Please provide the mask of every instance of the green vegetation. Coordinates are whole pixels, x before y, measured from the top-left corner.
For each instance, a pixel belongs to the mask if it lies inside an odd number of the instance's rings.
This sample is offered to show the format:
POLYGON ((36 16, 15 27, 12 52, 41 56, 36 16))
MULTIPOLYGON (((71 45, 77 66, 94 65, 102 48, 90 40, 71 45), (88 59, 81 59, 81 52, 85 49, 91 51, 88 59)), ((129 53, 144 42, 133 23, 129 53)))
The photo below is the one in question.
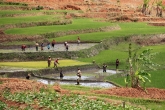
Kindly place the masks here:
POLYGON ((28 6, 28 5, 24 3, 14 2, 6 2, 3 0, 1 0, 0 3, 0 5, 4 5, 11 6, 9 5, 14 6, 28 6))
MULTIPOLYGON (((35 26, 20 28, 12 28, 5 30, 6 34, 28 35, 26 36, 35 35, 43 35, 45 38, 44 41, 51 41, 55 38, 56 42, 73 41, 77 40, 77 36, 80 36, 81 41, 95 42, 99 42, 111 38, 115 38, 117 39, 122 37, 126 39, 129 37, 137 35, 142 36, 145 38, 149 35, 154 34, 158 34, 165 33, 165 27, 159 27, 151 26, 146 23, 136 22, 124 23, 120 23, 102 22, 95 19, 79 18, 71 18, 72 24, 54 25, 35 26), (107 26, 118 26, 122 29, 118 30, 101 32, 94 32, 86 33, 80 32, 84 29, 91 30, 98 28, 106 27, 107 26), (49 34, 59 32, 64 33, 68 31, 73 31, 69 34, 63 35, 58 35, 61 37, 55 37, 53 36, 49 37, 45 37, 45 36, 49 34), (78 33, 79 34, 74 34, 74 31, 78 33)), ((135 104, 144 106, 148 108, 157 109, 161 109, 165 108, 164 101, 147 100, 143 99, 138 99, 119 97, 104 95, 94 95, 89 92, 85 94, 85 97, 80 95, 60 96, 54 92, 42 91, 38 93, 15 93, 17 94, 4 93, 3 96, 7 99, 22 103, 26 103, 28 105, 25 109, 30 110, 32 104, 37 102, 39 106, 52 109, 60 109, 64 110, 69 109, 87 109, 91 110, 96 109, 100 110, 105 109, 111 109, 115 110, 119 109, 123 109, 121 105, 119 106, 113 106, 101 100, 89 100, 86 96, 97 96, 97 98, 111 98, 115 100, 123 100, 135 104), (38 101, 33 102, 34 99, 38 101), (52 103, 55 101, 57 103, 52 103)), ((54 10, 46 10, 48 11, 40 10, 44 7, 40 6, 39 5, 38 10, 24 11, 8 10, 0 11, 0 26, 2 27, 6 25, 18 25, 21 23, 47 22, 49 22, 64 19, 68 20, 63 16, 69 13, 82 13, 82 11, 78 11, 54 10), (36 14, 40 14, 36 16, 36 14)), ((109 49, 103 50, 98 54, 94 56, 86 58, 79 58, 75 61, 76 60, 60 60, 59 63, 60 63, 59 67, 81 65, 85 65, 90 64, 94 61, 101 67, 103 63, 107 64, 109 69, 115 69, 115 62, 118 58, 120 62, 119 70, 126 70, 128 61, 128 46, 129 42, 119 43, 115 45, 111 45, 109 49)), ((150 83, 147 82, 145 86, 148 87, 154 87, 158 88, 165 89, 165 82, 164 78, 165 76, 164 71, 165 62, 164 55, 165 57, 164 45, 158 45, 141 47, 137 44, 133 44, 132 47, 133 50, 140 48, 139 52, 151 48, 153 49, 152 52, 158 52, 158 54, 153 61, 161 65, 158 70, 154 71, 146 71, 151 74, 150 83)), ((23 68, 33 68, 38 69, 43 68, 47 68, 47 61, 30 61, 26 62, 0 62, 0 66, 18 67, 23 68)), ((124 87, 125 87, 124 80, 129 71, 124 71, 124 73, 119 73, 115 75, 107 76, 106 75, 105 80, 113 82, 124 87)), ((70 90, 87 91, 98 89, 99 88, 90 88, 78 86, 64 85, 62 87, 70 90)), ((34 45, 34 41, 28 40, 30 41, 19 40, 21 41, 6 42, 3 44, 7 45, 11 45, 15 44, 20 45, 23 43, 30 44, 34 45)), ((10 109, 4 103, 0 101, 0 109, 10 109)), ((135 108, 126 104, 126 109, 141 109, 139 108, 135 108)), ((1 6, 7 6, 6 4, 0 5, 1 6)), ((53 69, 53 61, 51 67, 53 69)), ((132 84, 128 84, 129 88, 132 84)), ((15 5, 13 4, 9 3, 9 5, 15 5)), ((25 3, 23 6, 27 6, 25 3)), ((38 9, 35 6, 34 9, 38 9)))
MULTIPOLYGON (((160 27, 150 26, 145 23, 136 23, 130 22, 132 23, 117 23, 121 28, 121 30, 119 30, 108 32, 97 32, 91 33, 77 34, 76 36, 81 36, 81 40, 84 41, 100 41, 107 38, 114 37, 124 37, 134 35, 138 35, 157 34, 164 33, 164 27, 160 27)), ((25 28, 11 29, 4 31, 8 34, 22 34, 31 35, 48 33, 52 32, 65 31, 71 30, 86 29, 88 28, 89 29, 101 27, 107 26, 114 25, 114 23, 102 22, 98 22, 94 21, 91 19, 73 19, 72 24, 66 25, 61 25, 55 26, 57 25, 51 26, 41 26, 25 28), (37 31, 34 31, 35 30, 37 31)), ((76 35, 67 35, 69 36, 65 36, 56 38, 57 43, 58 42, 65 41, 70 41, 75 40, 75 36, 76 35)), ((48 40, 52 40, 54 38, 52 38, 48 40)))
MULTIPOLYGON (((87 33, 74 35, 70 35, 56 38, 56 41, 68 41, 75 40, 75 36, 81 36, 81 40, 84 41, 100 41, 104 39, 112 38, 117 37, 125 37, 135 35, 140 35, 157 34, 164 33, 164 31, 165 27, 160 27, 150 26, 146 24, 148 23, 138 23, 133 22, 129 23, 115 23, 117 24, 122 28, 119 30, 108 32, 101 32, 87 33)), ((51 38, 50 40, 52 40, 51 38)), ((80 22, 81 24, 81 21, 80 22)))
MULTIPOLYGON (((5 91, 3 94, 4 97, 8 100, 10 100, 18 102, 27 104, 28 108, 29 107, 34 103, 40 107, 52 109, 51 110, 59 109, 62 110, 70 109, 68 110, 72 109, 91 110, 95 109, 100 110, 105 110, 109 109, 118 110, 132 109, 141 110, 141 108, 134 107, 126 104, 124 108, 123 109, 123 105, 121 105, 115 106, 105 102, 105 101, 97 99, 98 100, 89 100, 88 97, 83 96, 74 94, 61 96, 57 93, 49 90, 41 90, 40 92, 18 93, 12 94, 8 91, 5 91)), ((5 106, 1 106, 4 108, 5 108, 5 106)))
MULTIPOLYGON (((54 21, 59 19, 58 16, 54 17, 54 15, 40 15, 42 16, 37 16, 23 17, 13 17, 15 18, 8 17, 4 17, 0 18, 0 22, 1 20, 0 25, 9 24, 23 23, 24 22, 28 23, 29 21, 29 23, 32 22, 49 21, 54 21)), ((24 32, 26 30, 25 28, 24 32)))
POLYGON ((73 24, 64 25, 60 25, 44 26, 29 27, 27 28, 17 28, 6 30, 5 33, 10 34, 17 34, 32 35, 41 34, 55 32, 61 31, 76 30, 85 29, 98 28, 100 27, 112 25, 112 23, 106 23, 93 21, 92 19, 74 19, 72 23, 73 24))
MULTIPOLYGON (((149 71, 147 72, 151 74, 150 80, 152 81, 150 82, 146 82, 146 87, 154 87, 162 89, 165 89, 164 82, 165 84, 164 76, 165 78, 165 70, 157 70, 153 71, 149 71)), ((117 75, 113 75, 109 76, 106 77, 106 80, 109 80, 118 84, 124 87, 126 87, 125 83, 124 82, 125 77, 126 79, 126 74, 124 74, 118 73, 117 75)), ((128 86, 130 87, 130 85, 131 87, 130 82, 128 86)))

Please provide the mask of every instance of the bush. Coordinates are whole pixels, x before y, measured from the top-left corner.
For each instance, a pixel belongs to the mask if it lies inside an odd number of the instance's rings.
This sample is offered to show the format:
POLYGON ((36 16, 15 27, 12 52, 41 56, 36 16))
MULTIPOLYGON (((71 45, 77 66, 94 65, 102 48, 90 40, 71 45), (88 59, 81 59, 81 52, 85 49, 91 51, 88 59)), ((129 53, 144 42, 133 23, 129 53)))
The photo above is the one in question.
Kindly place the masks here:
POLYGON ((40 10, 44 9, 43 6, 38 6, 37 5, 36 10, 40 10))

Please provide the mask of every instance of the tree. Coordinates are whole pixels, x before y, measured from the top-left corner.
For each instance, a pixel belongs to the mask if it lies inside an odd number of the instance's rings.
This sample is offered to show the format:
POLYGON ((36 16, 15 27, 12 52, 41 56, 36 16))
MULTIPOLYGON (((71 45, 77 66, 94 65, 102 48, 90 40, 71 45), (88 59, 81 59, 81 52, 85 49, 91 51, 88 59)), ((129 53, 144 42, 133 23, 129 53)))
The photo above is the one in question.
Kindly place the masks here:
POLYGON ((162 11, 163 5, 162 0, 157 0, 156 3, 156 16, 161 17, 162 17, 162 11))
MULTIPOLYGON (((128 83, 130 81, 131 85, 131 87, 135 88, 140 87, 140 82, 144 83, 143 84, 144 89, 145 89, 145 85, 147 81, 150 82, 151 82, 149 78, 150 76, 151 78, 151 76, 148 71, 150 70, 154 70, 157 68, 154 68, 160 65, 154 63, 152 60, 155 56, 158 53, 151 53, 151 50, 153 49, 147 49, 143 51, 141 52, 143 53, 137 54, 137 51, 135 52, 133 57, 132 58, 131 42, 129 45, 129 56, 128 60, 129 64, 129 73, 127 77, 126 79, 125 77, 125 82, 128 83), (130 80, 129 80, 128 76, 129 78, 130 76, 130 80)), ((137 50, 139 50, 138 48, 137 50)))
POLYGON ((143 0, 143 4, 142 11, 143 14, 146 14, 146 11, 149 6, 149 4, 150 0, 143 0))

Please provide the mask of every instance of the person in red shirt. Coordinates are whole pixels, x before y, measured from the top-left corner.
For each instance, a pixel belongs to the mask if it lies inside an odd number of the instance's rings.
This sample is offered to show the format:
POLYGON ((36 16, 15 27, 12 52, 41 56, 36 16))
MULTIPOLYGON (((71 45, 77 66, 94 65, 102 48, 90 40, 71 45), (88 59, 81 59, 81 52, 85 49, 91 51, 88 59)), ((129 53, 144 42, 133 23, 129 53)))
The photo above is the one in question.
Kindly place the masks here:
POLYGON ((57 58, 54 62, 54 67, 58 68, 57 65, 59 64, 58 60, 59 62, 59 58, 57 58))
POLYGON ((23 52, 24 50, 25 52, 26 45, 24 44, 21 46, 23 52))

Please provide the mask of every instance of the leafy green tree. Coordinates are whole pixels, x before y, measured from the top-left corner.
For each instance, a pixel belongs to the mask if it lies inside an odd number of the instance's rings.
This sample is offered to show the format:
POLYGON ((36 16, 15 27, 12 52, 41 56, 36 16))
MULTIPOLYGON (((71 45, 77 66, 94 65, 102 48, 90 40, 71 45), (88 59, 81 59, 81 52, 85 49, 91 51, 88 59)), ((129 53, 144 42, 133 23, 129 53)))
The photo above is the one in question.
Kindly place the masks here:
POLYGON ((151 70, 156 70, 156 67, 160 65, 154 63, 152 60, 155 56, 158 53, 151 53, 151 50, 153 49, 147 49, 143 51, 141 52, 143 53, 138 54, 137 51, 135 52, 133 56, 132 57, 131 42, 129 45, 129 56, 128 60, 129 64, 129 73, 127 77, 126 79, 125 77, 125 81, 127 85, 130 80, 131 86, 131 87, 135 88, 140 87, 140 82, 144 83, 143 84, 143 88, 145 89, 146 88, 145 85, 147 81, 150 82, 152 81, 148 78, 150 77, 151 77, 151 76, 148 71, 151 70), (131 78, 128 78, 129 77, 131 78))

